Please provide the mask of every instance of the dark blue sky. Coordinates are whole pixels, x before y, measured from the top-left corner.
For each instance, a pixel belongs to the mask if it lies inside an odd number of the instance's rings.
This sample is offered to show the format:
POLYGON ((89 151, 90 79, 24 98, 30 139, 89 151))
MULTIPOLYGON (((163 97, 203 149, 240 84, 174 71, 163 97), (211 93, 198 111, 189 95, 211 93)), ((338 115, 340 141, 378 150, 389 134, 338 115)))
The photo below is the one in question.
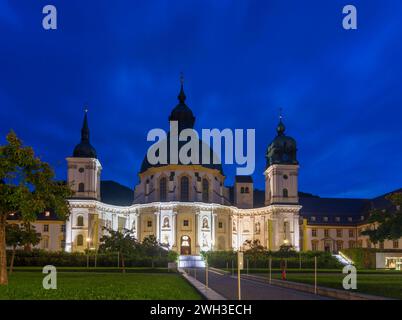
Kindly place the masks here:
MULTIPOLYGON (((44 159, 55 167, 58 178, 65 179, 67 158, 79 141, 85 101, 89 104, 89 120, 92 142, 104 167, 103 179, 112 179, 131 187, 138 181, 137 174, 148 145, 146 138, 147 131, 156 127, 168 128, 167 117, 177 102, 179 71, 185 72, 187 102, 197 117, 196 128, 256 128, 256 165, 254 180, 257 186, 262 189, 266 147, 275 135, 279 107, 283 107, 287 133, 297 140, 300 165, 300 190, 325 196, 344 197, 371 197, 402 187, 402 130, 402 58, 402 2, 397 0, 366 1, 310 0, 211 1, 137 0, 94 1, 62 0, 0 0, 0 129, 1 143, 11 128, 44 159), (42 27, 42 6, 53 3, 58 8, 58 31, 45 31, 42 27), (358 31, 345 31, 342 27, 342 7, 347 4, 355 4, 358 10, 358 31)), ((232 184, 235 167, 226 166, 227 184, 232 184)))

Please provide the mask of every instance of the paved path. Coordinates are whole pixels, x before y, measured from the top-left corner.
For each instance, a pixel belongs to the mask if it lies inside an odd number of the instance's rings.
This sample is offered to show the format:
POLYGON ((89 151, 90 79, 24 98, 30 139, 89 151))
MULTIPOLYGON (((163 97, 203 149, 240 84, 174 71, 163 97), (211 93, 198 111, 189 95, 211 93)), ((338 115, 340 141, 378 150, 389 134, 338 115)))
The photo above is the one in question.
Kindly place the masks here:
MULTIPOLYGON (((247 279, 241 279, 242 300, 326 300, 328 298, 291 289, 274 286, 264 283, 247 279)), ((227 274, 223 275, 209 269, 208 283, 210 288, 211 288, 229 300, 237 300, 237 277, 227 274)), ((201 282, 205 284, 205 269, 186 269, 185 269, 190 276, 194 277, 201 282)))

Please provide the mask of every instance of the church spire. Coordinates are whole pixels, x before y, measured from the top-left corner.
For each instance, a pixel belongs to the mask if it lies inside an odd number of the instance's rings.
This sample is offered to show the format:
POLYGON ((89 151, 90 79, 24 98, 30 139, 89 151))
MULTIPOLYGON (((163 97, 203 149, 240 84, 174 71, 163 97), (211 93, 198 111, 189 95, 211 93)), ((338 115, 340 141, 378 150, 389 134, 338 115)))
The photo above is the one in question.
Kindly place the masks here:
POLYGON ((184 75, 182 71, 180 74, 180 79, 181 87, 180 92, 178 96, 178 99, 180 103, 184 104, 186 99, 186 96, 184 92, 184 75))
POLYGON ((97 158, 97 154, 95 148, 90 144, 89 137, 90 135, 88 121, 88 115, 87 117, 88 110, 89 109, 85 108, 83 123, 81 131, 81 141, 75 148, 73 153, 73 157, 90 158, 97 158))
POLYGON ((282 113, 282 108, 280 108, 279 115, 279 123, 277 127, 277 130, 278 136, 284 135, 285 130, 286 128, 282 121, 283 118, 282 113))
POLYGON ((89 143, 89 129, 87 115, 88 111, 87 107, 85 110, 83 124, 81 131, 81 141, 89 143))

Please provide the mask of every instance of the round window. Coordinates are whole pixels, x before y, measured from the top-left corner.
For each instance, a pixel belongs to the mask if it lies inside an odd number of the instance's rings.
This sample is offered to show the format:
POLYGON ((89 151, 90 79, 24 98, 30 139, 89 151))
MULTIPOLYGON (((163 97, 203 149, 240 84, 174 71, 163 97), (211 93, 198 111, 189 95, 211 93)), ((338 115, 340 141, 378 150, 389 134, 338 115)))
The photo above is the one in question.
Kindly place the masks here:
POLYGON ((79 168, 79 172, 82 173, 84 172, 84 168, 80 167, 82 168, 79 168))
POLYGON ((289 178, 287 177, 289 176, 285 175, 282 177, 286 180, 289 178))

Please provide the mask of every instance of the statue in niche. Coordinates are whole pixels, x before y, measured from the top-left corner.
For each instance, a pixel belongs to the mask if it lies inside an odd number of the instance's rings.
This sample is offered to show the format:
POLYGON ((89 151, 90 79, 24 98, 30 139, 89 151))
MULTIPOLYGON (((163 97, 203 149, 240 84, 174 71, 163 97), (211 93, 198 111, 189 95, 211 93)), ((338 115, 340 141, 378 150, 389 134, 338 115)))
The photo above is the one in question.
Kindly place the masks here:
POLYGON ((165 217, 163 221, 163 225, 162 228, 170 228, 170 224, 169 219, 168 217, 165 217))
POLYGON ((208 244, 207 233, 203 233, 202 238, 202 247, 208 247, 208 244))
POLYGON ((136 220, 133 220, 132 226, 132 230, 136 230, 136 220))
POLYGON ((163 240, 163 244, 169 245, 169 236, 166 234, 165 233, 163 240))
POLYGON ((255 232, 256 234, 260 234, 260 222, 257 222, 255 225, 255 232))
POLYGON ((202 228, 204 229, 208 229, 209 227, 208 223, 208 219, 206 218, 203 219, 202 228))
POLYGON ((233 231, 236 232, 237 230, 236 223, 237 222, 233 221, 233 231))

